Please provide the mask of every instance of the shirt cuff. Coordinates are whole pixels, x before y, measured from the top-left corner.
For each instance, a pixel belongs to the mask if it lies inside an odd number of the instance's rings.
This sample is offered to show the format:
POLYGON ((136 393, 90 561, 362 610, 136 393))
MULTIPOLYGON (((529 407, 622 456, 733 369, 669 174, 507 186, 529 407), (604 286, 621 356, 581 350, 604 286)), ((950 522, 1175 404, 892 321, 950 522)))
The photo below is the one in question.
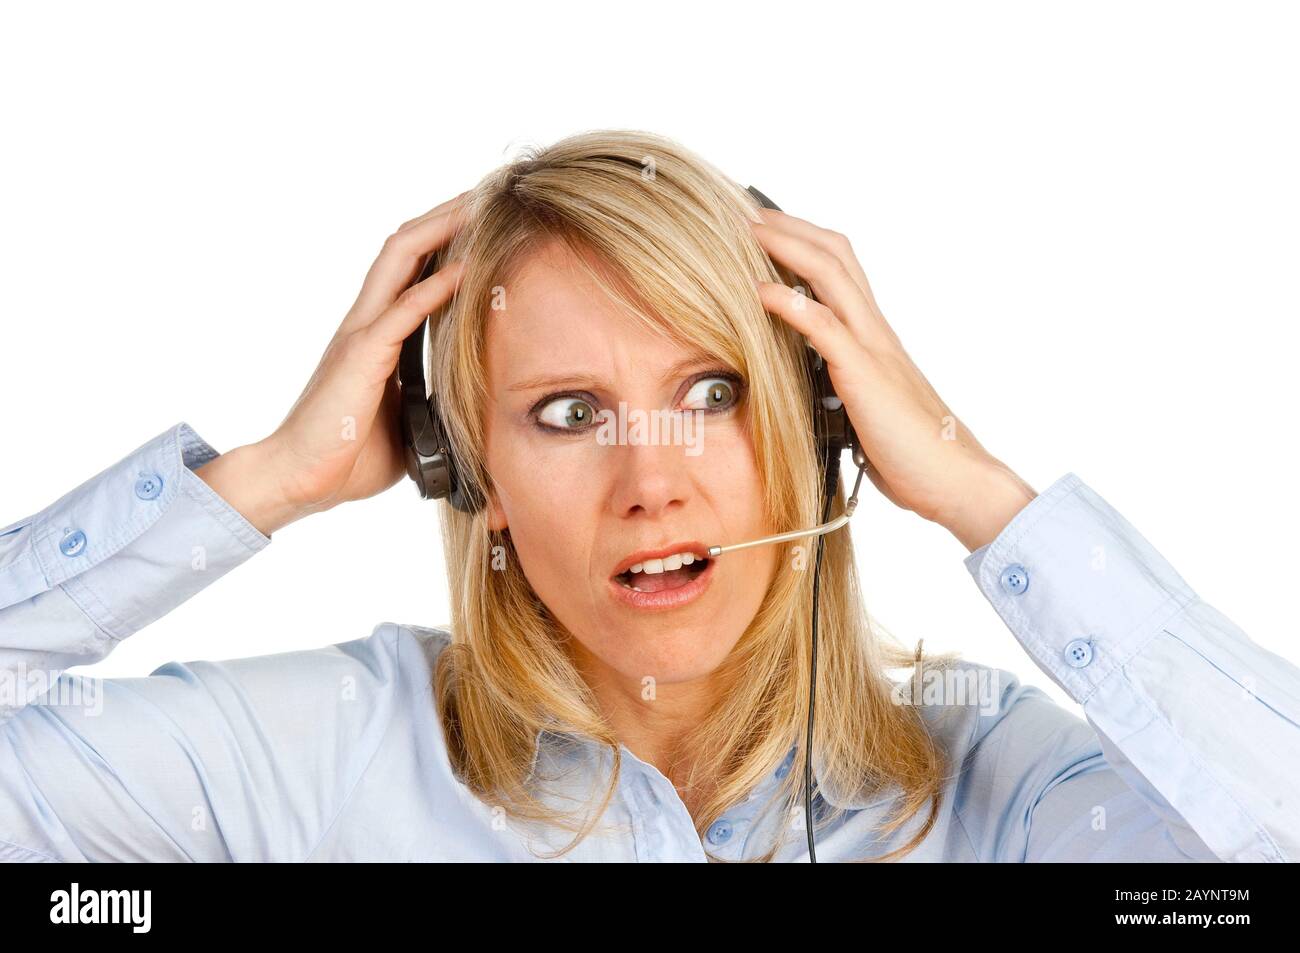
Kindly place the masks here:
POLYGON ((1171 620, 1198 597, 1160 553, 1121 515, 1072 472, 1061 477, 1019 512, 994 540, 967 556, 964 562, 978 586, 1026 651, 1073 700, 1082 704, 1171 620))
POLYGON ((193 471, 220 454, 183 421, 148 441, 33 516, 0 530, 0 612, 60 585, 101 630, 119 640, 142 627, 270 543, 270 537, 259 531, 193 471))

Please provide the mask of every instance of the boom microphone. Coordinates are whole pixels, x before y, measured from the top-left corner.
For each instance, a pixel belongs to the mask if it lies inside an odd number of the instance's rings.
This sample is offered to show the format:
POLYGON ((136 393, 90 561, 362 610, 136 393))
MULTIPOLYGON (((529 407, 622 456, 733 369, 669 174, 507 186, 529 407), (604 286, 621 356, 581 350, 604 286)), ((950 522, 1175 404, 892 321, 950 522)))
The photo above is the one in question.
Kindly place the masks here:
POLYGON ((865 456, 859 448, 854 448, 854 461, 859 468, 851 496, 846 502, 845 511, 835 519, 810 529, 798 530, 725 546, 715 545, 708 548, 707 557, 714 558, 725 553, 762 545, 774 544, 801 538, 818 536, 832 532, 846 525, 856 508, 858 500, 858 494, 866 466, 865 456))

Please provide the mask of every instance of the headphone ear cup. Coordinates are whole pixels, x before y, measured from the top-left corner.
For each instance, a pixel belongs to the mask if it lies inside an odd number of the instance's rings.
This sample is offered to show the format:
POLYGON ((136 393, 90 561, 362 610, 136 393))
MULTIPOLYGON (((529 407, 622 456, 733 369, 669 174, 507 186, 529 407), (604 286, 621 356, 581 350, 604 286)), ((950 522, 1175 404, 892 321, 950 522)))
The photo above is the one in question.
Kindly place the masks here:
POLYGON ((824 361, 816 350, 804 339, 805 356, 811 384, 813 429, 818 461, 824 461, 830 448, 831 432, 831 421, 826 401, 833 393, 833 389, 829 387, 829 380, 824 361))
POLYGON ((449 497, 449 501, 453 507, 459 511, 471 514, 477 512, 483 508, 483 497, 478 493, 476 485, 470 482, 462 482, 457 478, 457 488, 449 497))
POLYGON ((424 363, 424 350, 427 319, 403 341, 398 363, 399 409, 399 430, 403 446, 405 467, 409 477, 415 484, 422 499, 432 499, 446 495, 449 482, 442 450, 442 435, 433 402, 428 393, 424 363))
POLYGON ((430 397, 427 405, 429 418, 437 452, 432 455, 424 469, 426 481, 431 482, 432 498, 447 498, 452 507, 460 512, 474 513, 483 507, 484 499, 475 482, 466 478, 463 471, 454 456, 434 398, 430 397))
POLYGON ((860 444, 842 401, 837 395, 824 358, 805 340, 807 364, 812 383, 814 431, 819 461, 827 459, 827 453, 836 456, 845 449, 853 449, 855 463, 859 463, 860 444))
MULTIPOLYGON (((472 513, 482 508, 484 500, 476 485, 465 479, 452 454, 435 399, 428 384, 426 365, 426 338, 433 335, 427 318, 403 342, 397 368, 401 398, 399 404, 399 428, 403 445, 407 474, 415 484, 422 499, 446 498, 457 511, 472 513)), ((436 252, 429 255, 412 285, 425 280, 437 269, 442 256, 436 252)))
MULTIPOLYGON (((803 338, 807 365, 812 385, 814 438, 818 462, 822 464, 829 460, 828 454, 836 454, 848 446, 857 447, 857 439, 841 402, 836 394, 823 358, 807 340, 803 338)), ((752 184, 746 188, 762 207, 780 211, 780 207, 752 184)), ((796 284, 809 299, 816 301, 809 283, 795 274, 796 284)))
POLYGON ((445 494, 453 508, 459 511, 472 514, 482 509, 485 501, 475 481, 466 478, 463 471, 451 452, 449 443, 445 438, 445 432, 435 410, 434 416, 439 432, 443 434, 441 446, 445 448, 442 457, 447 476, 448 492, 445 494))

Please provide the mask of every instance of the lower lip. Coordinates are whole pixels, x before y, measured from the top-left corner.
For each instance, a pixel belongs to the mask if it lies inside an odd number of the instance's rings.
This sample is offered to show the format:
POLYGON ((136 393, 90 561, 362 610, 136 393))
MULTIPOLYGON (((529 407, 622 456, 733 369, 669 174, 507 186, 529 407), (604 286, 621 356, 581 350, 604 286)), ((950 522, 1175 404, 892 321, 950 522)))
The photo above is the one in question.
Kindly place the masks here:
POLYGON ((687 604, 699 598, 709 586, 716 566, 716 559, 710 559, 706 568, 684 585, 673 589, 668 589, 655 592, 643 592, 627 588, 615 579, 611 578, 609 583, 613 590, 615 598, 627 606, 637 609, 650 611, 674 609, 687 604))

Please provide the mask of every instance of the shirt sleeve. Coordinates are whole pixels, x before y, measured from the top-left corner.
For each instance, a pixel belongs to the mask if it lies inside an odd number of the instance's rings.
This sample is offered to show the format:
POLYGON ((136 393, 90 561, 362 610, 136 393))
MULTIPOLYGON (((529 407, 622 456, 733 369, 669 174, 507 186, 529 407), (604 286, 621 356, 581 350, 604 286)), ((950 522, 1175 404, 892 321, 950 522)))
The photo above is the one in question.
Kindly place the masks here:
POLYGON ((182 421, 37 513, 0 530, 0 860, 279 860, 304 858, 327 827, 361 772, 362 753, 373 750, 395 664, 382 631, 355 646, 218 662, 169 663, 147 677, 105 680, 64 671, 102 659, 117 645, 270 544, 266 537, 193 472, 218 453, 182 421))
POLYGON ((1300 859, 1300 669, 1256 644, 1228 618, 1202 600, 1129 522, 1073 473, 1067 473, 1022 509, 993 541, 970 554, 964 562, 984 595, 1035 663, 1081 707, 1095 737, 1076 731, 1049 710, 1056 707, 1040 691, 1016 684, 1004 702, 1001 720, 981 745, 1032 742, 1041 757, 1031 770, 985 781, 1000 785, 1005 809, 1002 828, 1013 818, 1027 859, 1217 859, 1225 861, 1284 861, 1300 859))
POLYGON ((91 664, 105 657, 119 642, 153 622, 271 543, 193 471, 219 455, 184 421, 159 434, 39 512, 0 530, 0 670, 13 690, 0 695, 0 723, 50 686, 52 677, 70 666, 91 664))

